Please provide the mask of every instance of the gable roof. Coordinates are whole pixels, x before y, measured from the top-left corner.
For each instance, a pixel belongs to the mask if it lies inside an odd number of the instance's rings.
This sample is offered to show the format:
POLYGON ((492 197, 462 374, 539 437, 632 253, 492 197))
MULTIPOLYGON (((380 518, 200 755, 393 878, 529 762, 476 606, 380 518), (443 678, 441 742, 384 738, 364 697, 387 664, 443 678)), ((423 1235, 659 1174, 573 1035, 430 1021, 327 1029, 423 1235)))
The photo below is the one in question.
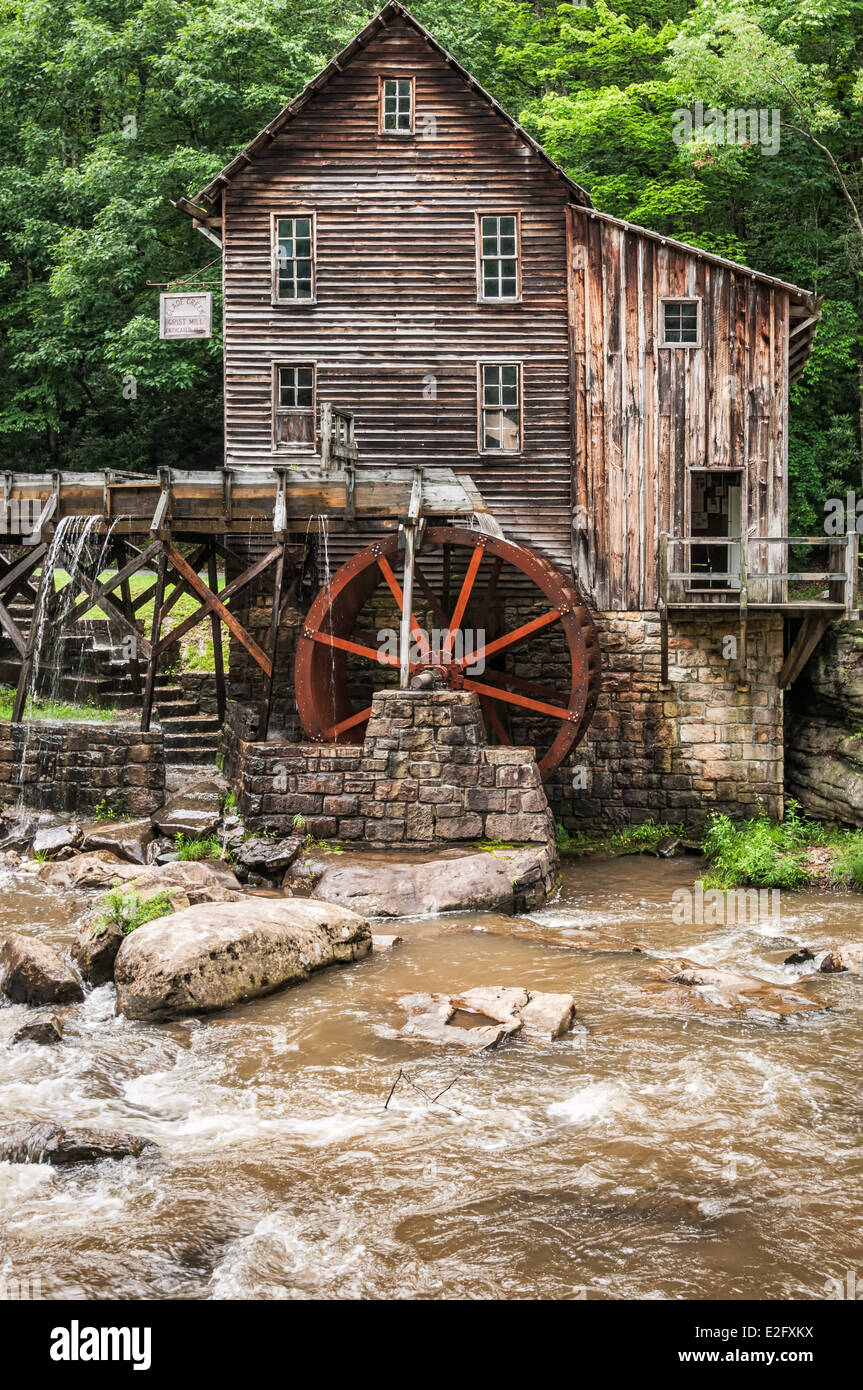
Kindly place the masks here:
POLYGON ((585 209, 589 215, 709 263, 717 265, 787 292, 791 301, 790 382, 798 380, 806 364, 820 314, 822 299, 793 284, 707 251, 596 210, 587 191, 568 176, 537 142, 415 18, 398 0, 389 1, 355 38, 331 60, 273 120, 266 126, 193 198, 178 198, 176 206, 204 226, 218 221, 217 205, 225 188, 246 168, 337 74, 341 73, 354 57, 394 20, 399 19, 416 32, 499 118, 511 127, 517 136, 567 187, 575 203, 585 209))
POLYGON ((194 215, 193 204, 214 204, 225 187, 246 167, 334 76, 340 73, 359 51, 370 43, 385 27, 398 18, 411 28, 431 47, 477 96, 487 103, 498 117, 507 123, 524 143, 564 182, 579 204, 588 207, 593 206, 589 194, 569 177, 516 120, 507 113, 504 109, 410 13, 398 0, 390 0, 384 7, 347 46, 336 55, 269 124, 260 131, 238 155, 234 157, 193 200, 178 200, 178 206, 194 215))

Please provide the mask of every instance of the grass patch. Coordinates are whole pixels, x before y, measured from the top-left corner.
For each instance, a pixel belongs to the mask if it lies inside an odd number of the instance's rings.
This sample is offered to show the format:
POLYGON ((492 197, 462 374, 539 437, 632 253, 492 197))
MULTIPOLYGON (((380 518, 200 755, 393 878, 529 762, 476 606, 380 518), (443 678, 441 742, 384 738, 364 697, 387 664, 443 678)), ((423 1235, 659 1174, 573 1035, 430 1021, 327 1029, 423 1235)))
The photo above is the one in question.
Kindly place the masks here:
POLYGON ((210 859, 230 859, 230 851, 224 848, 217 835, 201 836, 187 838, 181 832, 175 838, 175 848, 180 861, 198 861, 210 859))
POLYGON ((148 898, 141 898, 137 892, 125 892, 119 888, 106 893, 101 900, 102 910, 93 927, 95 936, 102 936, 113 926, 119 926, 126 936, 144 923, 172 913, 174 909, 170 895, 165 891, 148 898))
MULTIPOLYGON (((178 668, 190 671, 215 672, 214 648, 210 620, 205 618, 179 641, 178 668)), ((198 610, 198 602, 191 594, 184 594, 173 607, 164 630, 166 634, 198 610)), ((130 594, 133 601, 154 585, 156 576, 152 571, 141 571, 129 577, 130 594)), ((148 634, 152 625, 154 600, 151 599, 136 610, 136 618, 148 634)), ((223 625, 222 633, 223 663, 227 671, 229 656, 229 633, 223 625)), ((58 592, 69 583, 69 574, 58 569, 54 574, 55 587, 58 592)), ((93 607, 85 616, 92 619, 105 618, 104 611, 93 607)), ((105 570, 98 576, 102 582, 114 576, 115 570, 105 570)), ((219 574, 219 587, 224 585, 224 573, 219 574)))
MULTIPOLYGON (((80 704, 29 698, 25 707, 23 721, 80 722, 114 722, 117 717, 117 710, 109 708, 102 708, 90 703, 80 704)), ((11 720, 14 706, 15 690, 10 687, 1 687, 0 692, 0 720, 11 720)))
POLYGON ((613 831, 599 826, 569 833, 560 823, 556 827, 556 841, 559 852, 563 855, 579 855, 602 852, 622 854, 653 853, 661 842, 670 836, 684 836, 685 830, 682 823, 660 823, 653 820, 648 820, 638 824, 619 827, 613 831))
POLYGON ((835 885, 863 889, 863 830, 843 832, 835 854, 830 873, 831 880, 835 885))

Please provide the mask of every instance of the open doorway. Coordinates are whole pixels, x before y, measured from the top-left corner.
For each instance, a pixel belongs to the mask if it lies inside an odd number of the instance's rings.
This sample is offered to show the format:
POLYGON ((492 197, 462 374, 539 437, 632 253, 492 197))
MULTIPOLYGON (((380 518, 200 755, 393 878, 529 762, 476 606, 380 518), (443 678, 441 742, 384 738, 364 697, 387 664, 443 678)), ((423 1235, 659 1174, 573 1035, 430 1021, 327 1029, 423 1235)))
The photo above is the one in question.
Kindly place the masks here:
POLYGON ((740 589, 741 475, 739 470, 698 470, 690 471, 690 533, 693 538, 703 537, 706 543, 728 538, 729 544, 692 544, 690 556, 690 571, 698 577, 690 581, 691 591, 740 589))

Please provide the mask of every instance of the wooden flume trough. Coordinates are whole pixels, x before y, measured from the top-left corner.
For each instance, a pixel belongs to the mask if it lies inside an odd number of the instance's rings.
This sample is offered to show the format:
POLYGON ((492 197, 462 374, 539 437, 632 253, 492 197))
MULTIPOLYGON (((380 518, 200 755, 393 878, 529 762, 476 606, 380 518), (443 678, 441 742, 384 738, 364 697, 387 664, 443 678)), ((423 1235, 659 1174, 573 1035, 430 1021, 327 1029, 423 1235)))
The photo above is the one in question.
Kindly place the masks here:
POLYGON ((0 569, 0 624, 22 658, 12 718, 24 716, 38 636, 35 620, 26 640, 8 609, 14 596, 27 596, 38 612, 50 595, 49 536, 66 517, 99 517, 97 532, 109 540, 108 561, 117 568, 106 580, 82 563, 76 575, 82 594, 66 618, 67 627, 97 607, 128 645, 132 686, 142 697, 141 729, 149 729, 159 662, 193 627, 208 619, 212 629, 219 717, 225 718, 226 688, 221 642, 223 625, 251 656, 264 675, 257 738, 267 739, 276 668, 280 616, 306 559, 310 521, 325 516, 328 530, 384 533, 337 571, 314 602, 300 636, 294 680, 299 711, 307 735, 314 740, 360 741, 368 710, 350 706, 344 660, 346 651, 397 670, 401 687, 432 665, 436 681, 477 691, 493 736, 509 741, 496 707, 516 706, 547 722, 551 731, 542 765, 546 774, 558 765, 584 733, 599 694, 600 650, 590 616, 572 582, 536 551, 507 541, 471 478, 446 468, 383 469, 358 466, 351 415, 328 405, 321 413, 321 453, 266 470, 160 471, 154 476, 105 473, 5 474, 3 484, 7 544, 24 548, 0 569), (493 602, 503 571, 511 571, 534 592, 539 614, 460 657, 451 650, 470 604, 482 615, 493 602), (520 647, 553 624, 565 635, 570 680, 566 690, 497 669, 472 677, 470 669, 485 658, 520 647), (400 656, 394 660, 353 639, 353 625, 364 602, 380 582, 386 584, 400 610, 400 656), (265 574, 272 575, 272 617, 266 646, 258 642, 238 615, 239 601, 265 574), (467 568, 457 594, 435 593, 418 557, 440 551, 447 574, 452 554, 467 555, 467 568), (430 649, 412 609, 418 593, 446 635, 443 663, 430 649), (198 609, 169 631, 165 621, 184 594, 197 599, 198 609), (237 540, 268 535, 273 543, 251 563, 237 540), (130 591, 133 574, 154 570, 154 581, 134 598, 130 591), (219 565, 230 567, 236 576, 218 588, 219 565), (143 631, 142 610, 153 600, 150 631, 143 631))

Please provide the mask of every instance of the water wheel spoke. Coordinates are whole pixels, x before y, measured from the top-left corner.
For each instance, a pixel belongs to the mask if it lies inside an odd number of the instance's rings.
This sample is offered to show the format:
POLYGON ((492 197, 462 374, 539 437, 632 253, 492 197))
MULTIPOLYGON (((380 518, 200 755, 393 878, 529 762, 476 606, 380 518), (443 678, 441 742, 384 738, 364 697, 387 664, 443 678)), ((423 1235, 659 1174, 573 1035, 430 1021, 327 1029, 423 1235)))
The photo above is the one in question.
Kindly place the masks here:
MULTIPOLYGON (((400 612, 403 613, 404 605, 403 593, 394 573, 385 556, 380 555, 377 559, 378 565, 396 601, 400 612)), ((410 621, 412 635, 416 641, 424 659, 430 660, 431 652, 425 636, 416 619, 415 615, 411 613, 410 621)))
POLYGON ((572 719, 571 710, 560 705, 553 705, 519 693, 489 686, 475 680, 465 678, 464 688, 491 699, 513 704, 540 714, 548 715, 557 719, 568 721, 572 719))
POLYGON ((485 716, 498 738, 500 743, 505 746, 511 746, 512 741, 496 709, 487 696, 479 695, 480 704, 485 716))
POLYGON ((502 557, 496 556, 493 560, 489 581, 484 594, 478 606, 478 613, 480 618, 489 611, 496 597, 498 583, 504 563, 502 557))
POLYGON ((510 687, 550 704, 557 704, 562 708, 567 708, 566 697, 554 689, 504 671, 488 670, 482 673, 483 682, 488 682, 495 686, 510 687))
POLYGON ((397 657, 364 645, 326 632, 317 631, 306 634, 315 642, 345 651, 372 661, 379 665, 389 666, 398 668, 400 663, 397 657))
POLYGON ((420 589, 428 603, 436 621, 441 629, 448 629, 448 620, 443 606, 431 586, 426 576, 419 565, 415 561, 414 572, 415 578, 420 589))
POLYGON ((524 640, 535 632, 560 619, 563 613, 558 609, 551 609, 537 618, 462 657, 457 664, 466 669, 509 647, 524 640))
POLYGON ((325 741, 333 741, 341 734, 355 727, 369 718, 373 708, 369 706, 341 721, 330 728, 322 730, 322 736, 325 741))
POLYGON ((448 624, 443 649, 443 663, 448 664, 452 659, 452 652, 454 636, 459 629, 465 612, 484 553, 483 545, 476 545, 473 551, 461 589, 451 618, 448 624))

